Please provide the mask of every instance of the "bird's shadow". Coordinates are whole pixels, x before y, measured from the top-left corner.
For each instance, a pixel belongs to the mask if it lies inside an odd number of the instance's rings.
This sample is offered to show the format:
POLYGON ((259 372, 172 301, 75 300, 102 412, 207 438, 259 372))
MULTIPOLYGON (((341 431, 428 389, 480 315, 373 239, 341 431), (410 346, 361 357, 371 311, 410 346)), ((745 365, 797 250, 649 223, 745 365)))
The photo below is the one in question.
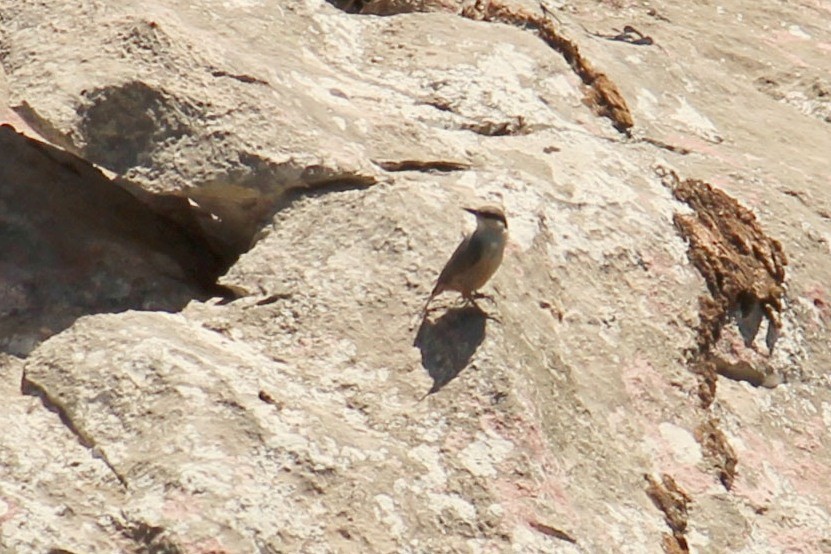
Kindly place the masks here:
POLYGON ((473 355, 485 337, 487 314, 476 305, 457 308, 451 308, 433 323, 425 316, 422 321, 413 344, 421 351, 421 363, 433 380, 433 384, 425 397, 438 391, 457 376, 468 364, 473 355))

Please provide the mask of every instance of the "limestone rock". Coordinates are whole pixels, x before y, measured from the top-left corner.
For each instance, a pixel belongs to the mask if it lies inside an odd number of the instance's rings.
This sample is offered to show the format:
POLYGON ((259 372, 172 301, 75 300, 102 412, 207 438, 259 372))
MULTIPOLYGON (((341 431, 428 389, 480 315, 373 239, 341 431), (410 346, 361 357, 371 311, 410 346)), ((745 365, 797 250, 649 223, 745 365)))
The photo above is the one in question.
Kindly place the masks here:
MULTIPOLYGON (((106 2, 0 2, 1 118, 44 146, 4 130, 6 142, 50 154, 20 162, 8 148, 0 156, 15 172, 2 172, 3 275, 31 275, 40 297, 3 287, 1 310, 30 316, 33 297, 84 309, 49 312, 32 334, 26 359, 0 358, 7 430, 0 439, 0 551, 236 552, 822 552, 831 549, 829 346, 831 222, 826 81, 829 12, 816 5, 775 2, 672 3, 487 1, 423 2, 330 2, 106 2), (443 262, 472 223, 457 206, 488 202, 505 206, 511 237, 503 265, 485 289, 495 298, 481 307, 498 322, 460 308, 450 293, 437 298, 433 333, 414 348, 420 310, 443 262), (97 220, 72 226, 71 244, 101 244, 101 266, 70 283, 42 278, 65 267, 43 258, 39 240, 62 210, 97 220), (213 252, 221 270, 195 272, 248 295, 233 301, 210 301, 190 280, 181 253, 200 261, 213 252), (29 198, 16 180, 40 192, 69 182, 100 209, 71 211, 58 192, 29 198), (108 304, 115 274, 128 283, 151 280, 122 303, 108 304), (37 223, 13 226, 26 202, 41 204, 37 223), (142 228, 138 244, 111 229, 142 228)), ((15 327, 0 327, 7 351, 15 327)))

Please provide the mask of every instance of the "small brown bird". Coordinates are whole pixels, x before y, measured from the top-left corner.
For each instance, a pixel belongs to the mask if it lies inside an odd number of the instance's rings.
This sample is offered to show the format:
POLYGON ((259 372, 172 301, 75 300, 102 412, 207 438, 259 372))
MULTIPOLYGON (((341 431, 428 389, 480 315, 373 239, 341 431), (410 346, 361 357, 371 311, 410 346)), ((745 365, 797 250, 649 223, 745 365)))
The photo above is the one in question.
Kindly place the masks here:
POLYGON ((460 292, 466 301, 473 302, 475 292, 485 284, 500 266, 507 240, 507 223, 503 210, 495 206, 484 206, 477 209, 463 208, 477 217, 477 228, 473 233, 463 239, 443 269, 422 311, 422 318, 426 315, 428 307, 433 298, 445 291, 450 290, 460 292))

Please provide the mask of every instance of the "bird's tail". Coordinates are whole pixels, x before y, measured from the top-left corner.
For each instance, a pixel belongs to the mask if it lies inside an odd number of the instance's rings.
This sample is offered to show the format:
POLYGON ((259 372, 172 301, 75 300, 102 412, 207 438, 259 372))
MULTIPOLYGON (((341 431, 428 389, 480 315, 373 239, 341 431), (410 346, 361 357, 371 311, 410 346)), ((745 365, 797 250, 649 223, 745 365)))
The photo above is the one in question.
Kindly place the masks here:
POLYGON ((428 298, 421 312, 421 318, 422 320, 426 317, 428 308, 430 303, 431 302, 435 295, 431 293, 431 294, 428 298))
POLYGON ((427 313, 428 308, 430 303, 437 295, 441 293, 444 289, 441 284, 442 283, 437 283, 428 298, 422 310, 421 315, 421 319, 423 320, 427 313))

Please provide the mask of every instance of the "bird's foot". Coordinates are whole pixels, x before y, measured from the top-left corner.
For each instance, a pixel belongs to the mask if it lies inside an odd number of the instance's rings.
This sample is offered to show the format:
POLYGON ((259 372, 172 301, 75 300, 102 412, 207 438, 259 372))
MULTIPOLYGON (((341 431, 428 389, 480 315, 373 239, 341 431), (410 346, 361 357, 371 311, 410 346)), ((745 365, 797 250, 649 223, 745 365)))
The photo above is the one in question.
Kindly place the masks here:
POLYGON ((480 307, 476 302, 474 296, 469 295, 467 296, 462 296, 461 306, 465 307, 472 306, 482 311, 480 307))
POLYGON ((482 308, 476 301, 478 299, 485 299, 495 304, 495 301, 493 297, 480 293, 475 293, 463 296, 463 306, 473 306, 487 318, 501 324, 503 323, 498 317, 491 315, 484 310, 482 308))
POLYGON ((472 299, 484 299, 489 301, 494 304, 496 303, 495 299, 493 296, 482 293, 473 293, 471 296, 472 299))

